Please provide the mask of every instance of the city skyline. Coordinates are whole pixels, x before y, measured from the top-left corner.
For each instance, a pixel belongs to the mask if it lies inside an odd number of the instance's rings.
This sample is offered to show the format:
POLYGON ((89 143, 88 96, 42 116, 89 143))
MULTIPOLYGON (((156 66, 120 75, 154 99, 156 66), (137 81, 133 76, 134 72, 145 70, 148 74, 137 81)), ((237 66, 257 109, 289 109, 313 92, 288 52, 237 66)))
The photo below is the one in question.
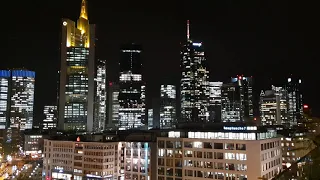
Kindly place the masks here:
MULTIPOLYGON (((168 15, 160 12, 160 7, 156 8, 156 12, 148 14, 155 14, 154 22, 150 26, 146 25, 150 17, 143 17, 134 9, 137 5, 133 6, 132 11, 136 11, 135 19, 130 23, 129 20, 121 21, 130 11, 126 8, 123 16, 117 20, 109 18, 107 23, 102 19, 107 17, 98 13, 104 10, 91 11, 97 7, 101 7, 101 2, 89 1, 89 13, 97 27, 97 58, 106 59, 108 64, 107 69, 113 69, 108 74, 108 80, 115 81, 118 74, 116 65, 120 59, 118 49, 122 43, 133 40, 140 43, 145 47, 143 59, 146 63, 146 70, 147 94, 147 107, 151 106, 151 98, 159 95, 160 84, 173 84, 178 85, 180 74, 178 70, 179 64, 179 44, 185 37, 185 20, 190 18, 192 39, 202 41, 206 50, 208 65, 210 72, 210 81, 220 81, 227 82, 230 77, 238 74, 253 75, 255 80, 254 91, 258 94, 261 89, 266 90, 273 84, 285 83, 287 77, 291 74, 301 70, 301 74, 296 74, 302 77, 304 89, 304 102, 316 111, 320 109, 317 104, 316 91, 311 86, 318 83, 319 79, 312 79, 313 74, 308 72, 315 68, 307 66, 311 58, 307 56, 316 57, 313 53, 308 54, 309 50, 305 47, 298 48, 305 41, 298 38, 290 45, 291 40, 284 30, 288 30, 285 24, 290 22, 285 18, 290 16, 284 12, 279 12, 285 3, 274 11, 275 15, 269 18, 265 17, 268 13, 267 9, 261 8, 261 16, 266 18, 260 22, 255 22, 256 19, 242 12, 241 8, 250 12, 250 8, 244 8, 245 4, 238 8, 234 7, 237 3, 216 3, 222 6, 222 10, 212 9, 211 11, 217 10, 212 18, 207 17, 202 20, 200 16, 209 12, 201 12, 190 17, 176 15, 172 20, 165 19, 173 14, 170 8, 168 15), (279 27, 274 36, 269 32, 267 26, 274 19, 279 27), (244 27, 239 27, 232 32, 231 29, 239 23, 234 20, 237 11, 241 22, 245 22, 244 27), (163 77, 156 76, 166 67, 167 75, 163 77), (237 10, 223 15, 223 9, 237 10), (273 73, 264 77, 269 68, 274 69, 273 73), (275 83, 266 83, 270 78, 274 78, 275 83), (250 32, 254 27, 253 22, 257 23, 256 27, 262 26, 250 32), (283 15, 279 20, 275 19, 276 15, 283 15), (305 63, 294 65, 296 60, 299 64, 302 59, 305 63), (226 24, 222 20, 233 20, 226 24), (277 61, 283 61, 277 68, 277 61), (293 52, 297 49, 305 53, 293 52), (247 21, 241 18, 250 17, 247 21), (158 21, 162 17, 167 17, 162 20, 158 21), (115 31, 119 29, 124 29, 119 32, 115 31), (284 20, 284 25, 279 24, 284 20), (168 66, 169 61, 173 66, 168 66), (112 24, 117 26, 111 28, 112 24), (222 34, 223 29, 227 30, 222 34), (265 68, 259 69, 262 65, 265 68), (208 20, 213 19, 213 23, 208 20), (155 38, 151 41, 147 39, 155 38), (284 29, 280 30, 282 25, 284 29), (209 33, 210 30, 216 30, 209 33), (271 38, 269 41, 266 37, 271 38)), ((8 60, 1 64, 1 68, 18 68, 23 66, 31 70, 35 70, 37 74, 35 105, 36 116, 42 114, 43 106, 56 101, 56 90, 57 72, 59 68, 59 40, 60 18, 64 16, 76 21, 80 8, 80 1, 58 2, 59 9, 49 17, 47 21, 41 22, 34 22, 44 25, 42 29, 31 33, 42 31, 39 35, 49 36, 46 42, 53 42, 44 47, 40 47, 35 45, 44 43, 42 39, 30 43, 29 47, 20 47, 19 42, 29 42, 28 37, 24 37, 25 33, 18 29, 13 29, 9 34, 9 46, 4 58, 8 60), (53 23, 46 24, 50 19, 53 23)), ((25 15, 31 18, 41 11, 34 8, 35 12, 25 15)), ((305 33, 296 33, 295 35, 301 37, 305 33)), ((48 9, 48 13, 52 13, 53 9, 48 9)), ((25 28, 30 31, 35 27, 25 28)), ((257 2, 254 6, 262 5, 257 2)), ((202 10, 208 11, 209 7, 202 10)), ((12 21, 17 16, 12 16, 12 21)), ((44 9, 49 8, 43 5, 44 9)), ((29 26, 34 25, 33 21, 29 26)))

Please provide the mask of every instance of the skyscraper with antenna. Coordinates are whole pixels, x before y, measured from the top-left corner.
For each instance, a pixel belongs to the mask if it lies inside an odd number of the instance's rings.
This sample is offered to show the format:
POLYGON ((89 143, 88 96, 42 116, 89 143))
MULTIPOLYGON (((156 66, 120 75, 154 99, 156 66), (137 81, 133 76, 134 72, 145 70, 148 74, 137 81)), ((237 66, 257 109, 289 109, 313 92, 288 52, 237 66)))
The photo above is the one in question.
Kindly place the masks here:
POLYGON ((63 18, 61 26, 61 45, 60 49, 61 53, 60 57, 61 61, 59 74, 60 78, 59 82, 58 109, 58 130, 76 130, 93 132, 94 100, 94 75, 95 67, 94 63, 95 53, 95 24, 89 24, 87 5, 87 0, 82 0, 80 15, 77 23, 69 19, 63 18))
POLYGON ((209 104, 209 73, 205 65, 206 58, 205 57, 204 50, 202 42, 196 42, 190 39, 190 23, 188 19, 187 24, 187 38, 186 42, 182 44, 181 53, 181 60, 180 64, 181 72, 180 91, 181 111, 181 122, 209 122, 209 114, 208 110, 209 104))

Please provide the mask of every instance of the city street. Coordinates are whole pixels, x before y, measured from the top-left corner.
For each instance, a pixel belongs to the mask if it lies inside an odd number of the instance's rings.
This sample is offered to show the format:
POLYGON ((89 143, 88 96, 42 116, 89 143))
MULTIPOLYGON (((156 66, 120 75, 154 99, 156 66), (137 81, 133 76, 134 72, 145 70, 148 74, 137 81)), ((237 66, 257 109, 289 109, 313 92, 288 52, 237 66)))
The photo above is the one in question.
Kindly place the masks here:
POLYGON ((0 180, 41 180, 42 169, 39 164, 38 161, 29 161, 27 162, 22 159, 13 159, 10 163, 6 162, 1 164, 0 171, 0 180))

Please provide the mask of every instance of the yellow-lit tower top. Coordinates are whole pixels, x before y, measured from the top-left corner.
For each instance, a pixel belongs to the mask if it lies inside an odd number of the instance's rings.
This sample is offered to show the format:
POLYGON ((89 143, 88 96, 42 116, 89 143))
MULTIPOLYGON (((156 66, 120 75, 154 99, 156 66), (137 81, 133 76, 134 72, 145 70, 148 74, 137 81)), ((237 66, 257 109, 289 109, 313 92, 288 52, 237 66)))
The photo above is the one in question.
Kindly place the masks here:
POLYGON ((82 0, 80 16, 77 22, 77 29, 79 29, 81 33, 81 40, 84 46, 85 47, 89 47, 89 33, 90 35, 89 28, 89 23, 87 9, 87 4, 86 0, 82 0))
POLYGON ((88 20, 87 7, 87 5, 86 0, 82 0, 81 9, 80 18, 83 18, 88 20))
POLYGON ((81 7, 80 15, 78 19, 76 25, 75 22, 69 19, 63 19, 63 25, 67 32, 67 41, 66 43, 67 47, 84 47, 89 48, 90 42, 90 33, 89 29, 90 29, 88 17, 87 5, 87 1, 86 0, 82 0, 81 7))

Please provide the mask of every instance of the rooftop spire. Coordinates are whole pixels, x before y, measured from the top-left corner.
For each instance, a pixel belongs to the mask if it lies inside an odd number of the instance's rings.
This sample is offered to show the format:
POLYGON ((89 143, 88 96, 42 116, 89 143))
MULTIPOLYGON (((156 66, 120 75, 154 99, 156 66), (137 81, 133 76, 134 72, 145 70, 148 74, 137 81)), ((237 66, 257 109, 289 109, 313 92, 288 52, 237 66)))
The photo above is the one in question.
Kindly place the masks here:
POLYGON ((87 8, 87 4, 86 0, 82 0, 81 9, 80 18, 88 19, 87 8))
POLYGON ((191 39, 190 38, 190 34, 189 25, 189 20, 187 20, 187 40, 191 39))

